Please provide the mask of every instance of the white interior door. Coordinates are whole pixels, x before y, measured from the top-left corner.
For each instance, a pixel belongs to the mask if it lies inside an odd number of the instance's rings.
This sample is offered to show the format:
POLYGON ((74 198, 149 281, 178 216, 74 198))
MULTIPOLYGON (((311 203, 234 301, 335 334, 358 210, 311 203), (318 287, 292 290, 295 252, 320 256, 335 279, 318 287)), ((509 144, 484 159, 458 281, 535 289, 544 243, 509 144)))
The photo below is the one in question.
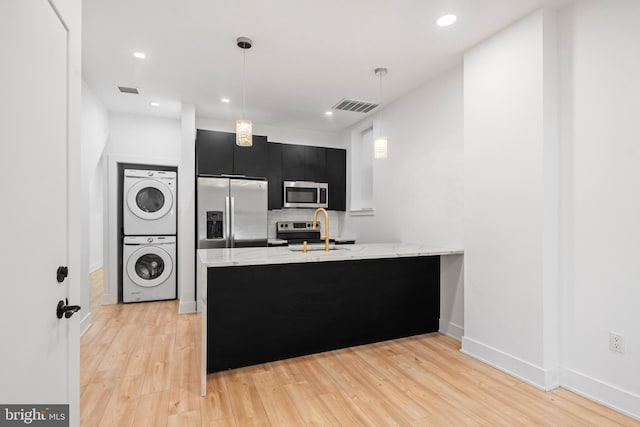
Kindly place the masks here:
POLYGON ((57 266, 66 266, 68 259, 67 234, 68 78, 68 32, 49 2, 45 0, 0 0, 0 53, 2 60, 0 72, 0 172, 3 178, 0 187, 0 243, 1 247, 0 324, 0 402, 4 404, 52 404, 69 403, 69 333, 73 319, 56 318, 56 304, 68 296, 68 279, 61 283, 56 280, 57 266))

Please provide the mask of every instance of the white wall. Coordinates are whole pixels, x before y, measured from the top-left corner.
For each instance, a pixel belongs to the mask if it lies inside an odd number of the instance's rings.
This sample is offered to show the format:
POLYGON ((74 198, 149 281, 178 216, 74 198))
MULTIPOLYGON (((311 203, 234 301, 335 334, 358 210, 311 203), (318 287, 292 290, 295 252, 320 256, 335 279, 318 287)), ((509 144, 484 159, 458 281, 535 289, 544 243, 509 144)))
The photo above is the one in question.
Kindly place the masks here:
POLYGON ((640 2, 621 0, 610 1, 586 0, 559 12, 556 35, 553 14, 538 12, 505 29, 465 54, 465 333, 462 350, 545 389, 557 383, 640 420, 640 313, 636 307, 640 300, 638 246, 640 239, 640 195, 636 187, 640 179, 638 139, 640 127, 636 112, 640 111, 640 51, 636 46, 640 36, 640 2), (609 332, 621 333, 627 342, 624 355, 609 350, 609 332), (559 146, 555 149, 556 122, 559 128, 559 146), (559 94, 561 111, 553 105, 559 94))
POLYGON ((88 273, 103 266, 103 241, 102 200, 103 196, 102 185, 102 165, 100 160, 108 137, 108 116, 105 108, 87 84, 83 80, 82 89, 81 157, 82 158, 81 169, 82 178, 79 184, 82 189, 83 200, 81 222, 82 232, 85 237, 86 245, 82 252, 83 272, 83 280, 81 288, 81 300, 80 304, 83 308, 82 313, 81 329, 82 333, 91 325, 92 321, 90 309, 90 289, 88 273))
POLYGON ((176 161, 181 158, 181 129, 180 120, 120 113, 109 112, 109 126, 110 134, 106 152, 111 156, 121 155, 133 158, 150 159, 170 159, 176 161))
MULTIPOLYGON (((463 72, 461 65, 444 73, 417 90, 396 101, 377 114, 362 121, 342 133, 343 144, 348 145, 352 137, 374 124, 374 135, 381 124, 388 139, 388 158, 375 160, 373 166, 373 194, 375 215, 357 216, 347 213, 343 225, 343 234, 355 237, 358 242, 400 242, 424 244, 433 247, 461 249, 463 244, 462 216, 463 192, 463 72)), ((442 258, 441 331, 460 339, 464 327, 462 256, 442 258)), ((359 160, 352 158, 354 152, 349 152, 350 165, 359 160)))
POLYGON ((637 45, 640 38, 640 2, 632 0, 582 1, 561 14, 562 119, 563 129, 562 175, 563 187, 563 275, 565 286, 563 297, 563 386, 596 399, 640 419, 640 265, 639 259, 640 225, 640 140, 640 50, 637 45), (608 347, 610 331, 623 334, 626 342, 626 354, 613 353, 608 347))
POLYGON ((89 195, 90 199, 89 206, 90 210, 89 215, 89 271, 94 272, 104 266, 103 236, 104 232, 104 223, 103 219, 104 205, 103 201, 104 197, 104 193, 103 189, 104 185, 104 169, 101 161, 97 166, 90 181, 89 195))
POLYGON ((195 182, 195 139, 196 135, 195 118, 195 108, 193 104, 182 104, 181 127, 182 159, 179 169, 179 186, 180 202, 178 212, 178 231, 181 250, 178 255, 180 269, 179 273, 180 291, 180 313, 196 312, 195 241, 196 237, 194 220, 196 213, 195 182))
POLYGON ((374 160, 374 198, 375 216, 346 216, 344 228, 361 242, 397 241, 426 244, 437 247, 462 248, 463 160, 463 92, 462 67, 458 66, 390 105, 377 114, 343 132, 342 137, 346 144, 351 138, 352 131, 368 125, 373 120, 374 134, 382 113, 382 126, 388 139, 388 158, 374 160))
POLYGON ((103 266, 103 178, 102 155, 109 133, 108 112, 87 84, 83 80, 82 91, 82 126, 83 174, 89 184, 89 269, 93 271, 103 266))
POLYGON ((554 34, 554 15, 538 11, 497 34, 465 53, 464 66, 464 180, 465 286, 463 351, 513 374, 543 389, 557 388, 559 381, 558 301, 559 293, 557 265, 559 208, 557 160, 558 146, 555 115, 557 111, 557 88, 554 84, 556 76, 554 34))

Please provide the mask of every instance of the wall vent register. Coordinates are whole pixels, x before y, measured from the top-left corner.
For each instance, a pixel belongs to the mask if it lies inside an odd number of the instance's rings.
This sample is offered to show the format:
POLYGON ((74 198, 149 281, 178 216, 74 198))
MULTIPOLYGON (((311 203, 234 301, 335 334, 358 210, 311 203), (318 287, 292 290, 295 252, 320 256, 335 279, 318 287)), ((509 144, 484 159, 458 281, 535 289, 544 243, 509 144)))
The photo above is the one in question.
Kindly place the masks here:
POLYGON ((378 104, 360 101, 351 100, 347 99, 342 99, 332 108, 338 110, 354 112, 363 113, 367 113, 378 107, 378 104))

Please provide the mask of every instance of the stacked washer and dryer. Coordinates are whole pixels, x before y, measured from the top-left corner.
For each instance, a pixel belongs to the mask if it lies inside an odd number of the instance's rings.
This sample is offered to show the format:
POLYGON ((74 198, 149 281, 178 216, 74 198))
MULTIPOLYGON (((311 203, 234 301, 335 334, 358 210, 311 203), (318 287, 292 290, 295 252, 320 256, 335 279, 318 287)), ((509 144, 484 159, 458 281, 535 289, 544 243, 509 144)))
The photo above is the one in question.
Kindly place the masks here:
POLYGON ((124 231, 122 257, 122 277, 123 303, 176 299, 176 229, 177 201, 176 195, 177 173, 172 171, 125 169, 123 184, 123 223, 124 231))

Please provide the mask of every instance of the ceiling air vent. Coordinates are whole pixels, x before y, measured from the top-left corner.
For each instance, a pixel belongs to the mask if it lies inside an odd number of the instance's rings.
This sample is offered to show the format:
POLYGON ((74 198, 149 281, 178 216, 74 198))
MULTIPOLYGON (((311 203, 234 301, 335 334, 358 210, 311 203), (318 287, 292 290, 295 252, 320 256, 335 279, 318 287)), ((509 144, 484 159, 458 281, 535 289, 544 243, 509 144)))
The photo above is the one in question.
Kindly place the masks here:
POLYGON ((357 112, 362 113, 367 113, 374 109, 374 108, 378 107, 378 104, 371 103, 353 100, 343 99, 336 104, 333 109, 345 111, 357 112))
POLYGON ((138 95, 139 94, 139 90, 137 88, 121 86, 117 86, 119 91, 122 93, 134 94, 138 95))

